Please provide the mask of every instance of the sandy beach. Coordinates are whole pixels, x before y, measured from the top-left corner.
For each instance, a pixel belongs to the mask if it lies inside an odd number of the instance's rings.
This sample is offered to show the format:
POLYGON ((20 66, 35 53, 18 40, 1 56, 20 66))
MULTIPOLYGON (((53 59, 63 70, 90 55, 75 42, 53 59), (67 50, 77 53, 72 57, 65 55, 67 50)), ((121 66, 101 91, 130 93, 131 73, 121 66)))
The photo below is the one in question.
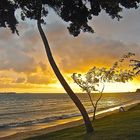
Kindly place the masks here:
MULTIPOLYGON (((83 123, 82 117, 81 116, 79 117, 74 117, 66 119, 56 121, 56 122, 49 123, 49 125, 47 125, 35 126, 37 127, 36 130, 32 131, 29 131, 32 129, 28 129, 30 130, 26 132, 16 133, 10 134, 10 136, 8 136, 0 138, 0 140, 21 140, 32 137, 41 135, 56 131, 61 130, 67 128, 76 127, 74 126, 82 125, 83 123)), ((119 108, 122 106, 117 106, 112 108, 111 108, 98 112, 97 111, 96 118, 97 119, 99 119, 111 114, 119 112, 119 108)), ((123 104, 122 107, 124 107, 125 111, 126 111, 131 108, 137 105, 140 101, 138 99, 137 101, 130 103, 123 104)), ((90 114, 90 117, 92 117, 92 114, 90 114)))

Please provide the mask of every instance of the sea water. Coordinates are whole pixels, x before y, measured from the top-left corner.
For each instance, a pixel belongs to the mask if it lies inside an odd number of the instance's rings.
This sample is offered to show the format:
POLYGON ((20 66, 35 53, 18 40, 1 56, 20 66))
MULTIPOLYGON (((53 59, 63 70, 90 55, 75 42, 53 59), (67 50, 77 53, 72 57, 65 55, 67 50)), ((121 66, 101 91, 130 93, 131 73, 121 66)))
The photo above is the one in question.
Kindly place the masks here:
MULTIPOLYGON (((72 101, 67 94, 59 94, 61 93, 56 94, 52 93, 53 94, 43 94, 40 93, 36 94, 0 94, 0 137, 2 137, 8 135, 13 134, 12 132, 16 133, 17 130, 22 131, 26 130, 26 127, 30 126, 34 126, 40 124, 45 124, 58 120, 72 117, 76 116, 80 116, 80 114, 78 110, 72 101)), ((98 111, 102 110, 127 103, 137 101, 135 100, 140 100, 140 94, 138 93, 104 93, 102 98, 99 103, 98 107, 98 111)), ((86 93, 82 93, 84 94, 77 94, 81 101, 84 105, 89 113, 93 111, 93 108, 86 93)), ((94 101, 99 97, 99 94, 92 94, 92 97, 94 101)))

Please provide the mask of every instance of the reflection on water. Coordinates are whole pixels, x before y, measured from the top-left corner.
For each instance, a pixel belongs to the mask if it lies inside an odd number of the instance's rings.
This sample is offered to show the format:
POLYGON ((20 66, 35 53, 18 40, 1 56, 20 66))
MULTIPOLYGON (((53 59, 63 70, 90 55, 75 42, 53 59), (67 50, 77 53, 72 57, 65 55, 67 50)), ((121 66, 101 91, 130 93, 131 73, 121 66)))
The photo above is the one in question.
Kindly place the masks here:
MULTIPOLYGON (((34 130, 39 128, 39 126, 42 127, 46 127, 46 122, 48 126, 53 125, 59 122, 64 122, 63 118, 65 121, 71 121, 71 118, 70 120, 66 120, 65 118, 69 118, 75 116, 79 117, 80 114, 78 110, 70 99, 67 95, 68 94, 14 94, 9 95, 0 95, 0 135, 1 137, 5 135, 7 135, 7 131, 10 135, 18 131, 27 131, 32 129, 34 130)), ((98 111, 112 107, 118 105, 125 103, 133 102, 140 99, 140 95, 138 94, 133 93, 125 94, 127 93, 119 94, 104 94, 103 97, 99 103, 98 110, 98 111)), ((78 94, 78 96, 81 100, 85 106, 88 111, 90 112, 93 110, 90 102, 89 101, 88 96, 85 94, 78 94)), ((92 94, 94 101, 99 96, 98 94, 94 95, 92 94)))

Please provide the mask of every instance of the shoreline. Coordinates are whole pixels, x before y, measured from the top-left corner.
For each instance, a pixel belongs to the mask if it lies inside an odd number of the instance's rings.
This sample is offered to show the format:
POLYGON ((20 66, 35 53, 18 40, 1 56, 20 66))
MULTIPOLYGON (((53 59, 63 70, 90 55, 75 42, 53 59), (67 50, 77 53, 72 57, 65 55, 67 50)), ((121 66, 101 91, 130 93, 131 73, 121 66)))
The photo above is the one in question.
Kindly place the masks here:
MULTIPOLYGON (((82 116, 77 116, 79 117, 75 117, 59 120, 55 121, 57 122, 52 122, 48 124, 44 124, 41 126, 32 126, 32 127, 36 127, 36 130, 30 131, 21 132, 17 133, 16 132, 10 135, 5 137, 1 137, 0 140, 22 140, 24 139, 33 137, 41 135, 46 134, 57 131, 68 128, 70 128, 84 124, 83 123, 82 116)), ((124 103, 121 105, 107 109, 100 111, 96 113, 96 119, 100 119, 104 117, 112 114, 117 113, 119 112, 119 108, 122 107, 126 110, 125 111, 129 110, 129 109, 134 107, 135 106, 139 103, 140 103, 140 101, 138 100, 135 101, 130 103, 124 103)), ((89 116, 92 117, 92 113, 90 113, 89 116)), ((27 130, 31 130, 30 128, 31 128, 30 126, 29 129, 27 130)))

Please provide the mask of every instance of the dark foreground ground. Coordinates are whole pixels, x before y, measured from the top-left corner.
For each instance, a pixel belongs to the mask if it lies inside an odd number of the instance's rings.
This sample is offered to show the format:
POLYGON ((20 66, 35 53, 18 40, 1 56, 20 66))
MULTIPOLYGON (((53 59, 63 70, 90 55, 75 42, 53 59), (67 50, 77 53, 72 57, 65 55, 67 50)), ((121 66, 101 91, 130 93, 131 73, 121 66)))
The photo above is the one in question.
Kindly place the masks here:
POLYGON ((95 121, 94 126, 95 131, 94 134, 88 135, 86 134, 84 126, 80 126, 72 128, 65 129, 60 131, 54 132, 44 135, 31 138, 27 139, 28 140, 140 140, 140 104, 136 106, 128 111, 110 115, 103 118, 95 121))

